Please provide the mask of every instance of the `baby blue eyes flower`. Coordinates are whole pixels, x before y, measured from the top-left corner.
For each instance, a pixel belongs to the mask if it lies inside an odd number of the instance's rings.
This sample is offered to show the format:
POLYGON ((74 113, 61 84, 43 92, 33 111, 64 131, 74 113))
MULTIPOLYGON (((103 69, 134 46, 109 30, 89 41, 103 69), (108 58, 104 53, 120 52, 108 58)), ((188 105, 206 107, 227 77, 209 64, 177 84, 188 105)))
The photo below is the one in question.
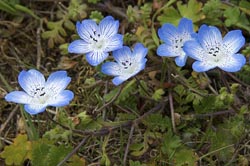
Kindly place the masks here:
POLYGON ((221 32, 217 28, 212 26, 202 25, 198 33, 197 40, 193 41, 189 41, 184 44, 184 49, 187 54, 191 57, 196 60, 192 65, 193 69, 197 72, 203 72, 218 67, 223 70, 229 72, 235 72, 239 71, 246 62, 246 58, 241 54, 237 53, 240 49, 245 43, 245 39, 242 34, 240 30, 234 30, 229 32, 222 38, 221 32))
POLYGON ((15 91, 8 93, 5 97, 6 100, 10 102, 16 102, 14 103, 24 104, 24 108, 29 114, 33 115, 45 111, 46 107, 49 106, 59 107, 63 106, 68 105, 71 100, 72 100, 74 96, 73 92, 69 90, 64 90, 70 82, 71 78, 67 76, 66 71, 59 71, 52 73, 48 78, 46 82, 43 74, 36 70, 30 69, 31 70, 19 72, 18 81, 20 85, 24 91, 15 91))
POLYGON ((158 34, 160 38, 164 43, 159 46, 157 50, 157 54, 160 56, 172 57, 176 57, 175 60, 176 64, 181 67, 185 65, 187 59, 187 55, 183 50, 183 46, 186 41, 191 40, 195 37, 195 34, 193 30, 193 26, 192 21, 186 18, 182 18, 179 23, 178 27, 177 28, 171 24, 167 23, 162 26, 158 31, 158 34))
POLYGON ((115 76, 115 78, 111 81, 116 85, 118 85, 137 74, 138 73, 145 68, 145 66, 147 59, 144 57, 148 54, 148 49, 144 47, 141 43, 137 43, 134 48, 134 49, 131 53, 131 51, 129 47, 125 46, 122 48, 113 52, 114 60, 115 58, 116 62, 107 62, 102 65, 102 69, 101 69, 103 73, 108 75, 115 76))
POLYGON ((115 21, 113 17, 109 16, 107 16, 97 25, 95 21, 88 19, 81 22, 77 22, 76 26, 78 34, 79 35, 81 39, 73 41, 69 46, 68 49, 69 53, 86 54, 86 59, 90 65, 95 66, 99 65, 102 62, 109 56, 108 52, 113 51, 122 47, 123 43, 123 37, 121 34, 117 34, 118 32, 119 25, 119 21, 115 21))

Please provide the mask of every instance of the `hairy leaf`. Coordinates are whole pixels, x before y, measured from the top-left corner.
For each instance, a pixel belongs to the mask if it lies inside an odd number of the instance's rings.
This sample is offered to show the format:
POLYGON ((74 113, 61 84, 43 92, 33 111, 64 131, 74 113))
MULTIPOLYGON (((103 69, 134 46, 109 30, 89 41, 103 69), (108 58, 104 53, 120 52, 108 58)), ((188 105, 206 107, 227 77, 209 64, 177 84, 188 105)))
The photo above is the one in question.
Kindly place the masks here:
POLYGON ((31 143, 32 142, 28 141, 27 135, 25 135, 19 134, 14 140, 13 144, 9 145, 10 146, 5 146, 4 150, 0 154, 1 157, 5 159, 5 163, 8 165, 22 165, 26 159, 30 159, 31 158, 30 153, 31 147, 31 143))

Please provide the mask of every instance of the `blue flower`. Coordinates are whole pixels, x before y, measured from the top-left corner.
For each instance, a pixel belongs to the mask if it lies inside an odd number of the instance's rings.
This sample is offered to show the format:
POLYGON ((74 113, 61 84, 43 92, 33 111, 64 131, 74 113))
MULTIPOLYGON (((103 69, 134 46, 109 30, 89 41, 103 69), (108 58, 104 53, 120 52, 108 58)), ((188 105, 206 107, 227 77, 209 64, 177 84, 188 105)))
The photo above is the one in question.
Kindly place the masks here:
POLYGON ((86 53, 86 59, 92 66, 96 66, 105 60, 108 56, 108 52, 113 51, 122 47, 123 43, 123 37, 121 34, 117 34, 118 32, 119 25, 119 21, 115 21, 113 17, 109 16, 107 16, 100 22, 98 27, 95 21, 88 19, 81 22, 77 22, 76 26, 78 34, 79 35, 81 39, 73 41, 69 46, 67 50, 71 53, 84 54, 86 53))
POLYGON ((196 60, 192 66, 193 70, 197 72, 203 72, 218 67, 225 71, 230 72, 235 72, 239 71, 246 62, 246 58, 241 54, 236 54, 245 43, 245 39, 242 34, 240 30, 235 30, 228 32, 223 39, 221 33, 217 28, 212 26, 202 25, 199 30, 197 40, 193 41, 189 41, 184 44, 184 49, 187 54, 191 57, 196 60))
POLYGON ((20 85, 24 91, 14 91, 9 93, 5 96, 5 100, 21 104, 24 104, 24 109, 31 115, 39 113, 45 111, 46 107, 49 106, 59 107, 63 106, 68 105, 71 100, 73 99, 74 95, 72 91, 68 90, 64 90, 70 82, 71 78, 67 76, 66 71, 58 71, 51 74, 48 78, 46 83, 43 74, 36 70, 30 69, 31 70, 19 72, 18 81, 20 85))
POLYGON ((172 57, 176 57, 175 60, 176 64, 181 67, 185 65, 187 59, 187 55, 186 54, 183 50, 183 46, 185 42, 194 39, 195 35, 194 31, 193 30, 193 26, 192 21, 186 18, 182 18, 179 23, 178 27, 177 28, 171 24, 166 23, 158 30, 158 34, 160 38, 164 43, 159 46, 157 50, 157 54, 160 56, 172 57))
POLYGON ((102 69, 101 69, 103 73, 108 75, 115 76, 115 78, 111 81, 116 85, 118 85, 135 75, 145 68, 145 65, 147 60, 145 57, 148 52, 148 49, 144 47, 141 43, 137 43, 135 46, 133 51, 131 52, 130 48, 126 46, 124 46, 120 49, 113 52, 114 60, 115 58, 116 62, 107 62, 102 65, 102 69))

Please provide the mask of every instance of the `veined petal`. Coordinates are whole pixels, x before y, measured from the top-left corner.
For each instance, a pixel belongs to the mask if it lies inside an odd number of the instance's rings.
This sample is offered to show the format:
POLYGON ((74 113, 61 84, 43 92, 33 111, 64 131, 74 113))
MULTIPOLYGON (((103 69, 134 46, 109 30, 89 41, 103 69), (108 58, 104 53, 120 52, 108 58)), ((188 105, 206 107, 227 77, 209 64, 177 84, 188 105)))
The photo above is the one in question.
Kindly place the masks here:
POLYGON ((223 42, 224 46, 224 47, 227 51, 228 52, 232 54, 233 54, 239 51, 241 47, 243 47, 245 43, 245 38, 243 36, 241 31, 239 30, 234 30, 229 32, 224 36, 223 42))
POLYGON ((128 77, 120 76, 115 77, 112 81, 114 84, 114 85, 118 86, 119 85, 128 79, 128 77))
POLYGON ((179 23, 178 27, 178 31, 182 34, 190 34, 194 33, 193 29, 193 25, 192 20, 186 18, 182 18, 179 23))
POLYGON ((82 39, 87 42, 91 40, 92 40, 91 37, 92 36, 96 35, 93 33, 96 32, 98 30, 98 26, 97 26, 96 22, 90 19, 88 19, 83 21, 81 22, 83 23, 77 22, 76 26, 78 34, 80 37, 82 39))
POLYGON ((138 61, 140 61, 145 58, 148 52, 148 49, 144 47, 144 45, 140 43, 136 43, 134 47, 133 53, 131 54, 133 54, 135 59, 138 61))
POLYGON ((109 38, 108 42, 105 49, 105 52, 108 52, 116 50, 122 48, 123 42, 123 36, 119 34, 115 34, 113 37, 109 38))
POLYGON ((68 105, 70 102, 74 97, 74 95, 72 91, 68 90, 65 90, 63 91, 54 97, 49 100, 47 104, 50 106, 59 107, 68 105))
POLYGON ((187 56, 183 55, 185 56, 177 56, 175 59, 176 65, 180 67, 182 67, 186 64, 187 56))
POLYGON ((34 115, 45 111, 47 105, 37 104, 28 104, 24 105, 24 107, 25 111, 32 115, 34 115))
POLYGON ((246 62, 246 58, 241 54, 234 54, 231 56, 227 56, 229 57, 225 58, 224 62, 219 65, 218 67, 225 71, 230 72, 236 72, 240 70, 245 64, 246 62))
POLYGON ((116 34, 118 31, 119 25, 119 21, 115 21, 113 17, 112 16, 108 16, 106 17, 102 20, 101 21, 99 24, 99 29, 101 33, 105 38, 109 38, 116 34))
POLYGON ((123 48, 113 51, 113 55, 114 59, 119 63, 117 64, 120 64, 125 61, 128 60, 130 60, 132 57, 132 53, 129 47, 125 46, 121 47, 123 48))
POLYGON ((166 44, 161 44, 157 49, 157 55, 162 56, 171 57, 175 57, 180 55, 176 54, 176 51, 173 47, 173 46, 166 44))
POLYGON ((31 93, 36 89, 34 88, 40 87, 44 87, 45 83, 45 79, 43 74, 38 71, 34 69, 31 69, 27 71, 22 70, 24 71, 20 72, 19 76, 18 77, 18 81, 20 85, 24 90, 25 91, 30 95, 34 95, 31 93))
POLYGON ((54 72, 49 76, 47 81, 45 85, 47 91, 53 91, 55 93, 59 93, 67 87, 71 80, 71 78, 67 76, 67 72, 65 71, 57 71, 55 72, 54 72))
POLYGON ((199 30, 198 35, 198 39, 203 48, 207 50, 214 46, 219 45, 222 43, 222 38, 221 33, 218 28, 211 26, 202 25, 199 30))
POLYGON ((204 62, 196 61, 195 61, 192 66, 193 70, 197 72, 204 72, 214 68, 217 67, 215 64, 210 64, 203 61, 204 62))
POLYGON ((102 73, 113 76, 117 76, 122 74, 121 72, 121 68, 120 65, 116 64, 118 63, 112 62, 107 62, 103 64, 101 69, 102 73))
POLYGON ((171 42, 172 41, 176 39, 176 36, 180 35, 179 34, 177 28, 171 24, 167 24, 169 23, 165 24, 158 30, 158 34, 161 40, 165 42, 166 43, 170 44, 171 42))
POLYGON ((102 52, 94 51, 86 54, 86 59, 90 65, 95 66, 99 65, 101 63, 107 58, 109 54, 105 52, 102 52))
POLYGON ((206 57, 205 58, 206 54, 206 53, 199 43, 196 41, 188 41, 184 43, 184 45, 183 49, 186 54, 187 55, 194 59, 201 61, 203 61, 206 57))
POLYGON ((68 47, 68 51, 69 53, 84 54, 89 52, 92 51, 89 46, 89 43, 86 42, 82 40, 76 40, 71 43, 70 44, 68 47))
POLYGON ((30 104, 30 102, 32 99, 28 94, 22 91, 14 91, 9 93, 5 96, 5 100, 9 102, 13 102, 21 104, 30 104))

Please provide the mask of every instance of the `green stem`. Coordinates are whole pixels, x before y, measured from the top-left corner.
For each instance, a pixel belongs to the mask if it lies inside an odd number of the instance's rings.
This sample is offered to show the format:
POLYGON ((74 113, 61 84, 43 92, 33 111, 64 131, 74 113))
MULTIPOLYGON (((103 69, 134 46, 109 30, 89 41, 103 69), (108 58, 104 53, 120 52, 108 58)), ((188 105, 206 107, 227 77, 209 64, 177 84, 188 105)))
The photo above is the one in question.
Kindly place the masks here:
POLYGON ((36 129, 33 123, 32 122, 31 117, 28 113, 27 114, 23 108, 23 105, 21 108, 21 113, 22 117, 24 120, 26 128, 26 130, 30 139, 32 140, 36 140, 39 139, 39 134, 36 129))
POLYGON ((235 146, 235 144, 231 144, 231 145, 226 146, 215 150, 208 153, 200 157, 199 160, 201 160, 206 157, 212 154, 225 149, 231 147, 235 146))

